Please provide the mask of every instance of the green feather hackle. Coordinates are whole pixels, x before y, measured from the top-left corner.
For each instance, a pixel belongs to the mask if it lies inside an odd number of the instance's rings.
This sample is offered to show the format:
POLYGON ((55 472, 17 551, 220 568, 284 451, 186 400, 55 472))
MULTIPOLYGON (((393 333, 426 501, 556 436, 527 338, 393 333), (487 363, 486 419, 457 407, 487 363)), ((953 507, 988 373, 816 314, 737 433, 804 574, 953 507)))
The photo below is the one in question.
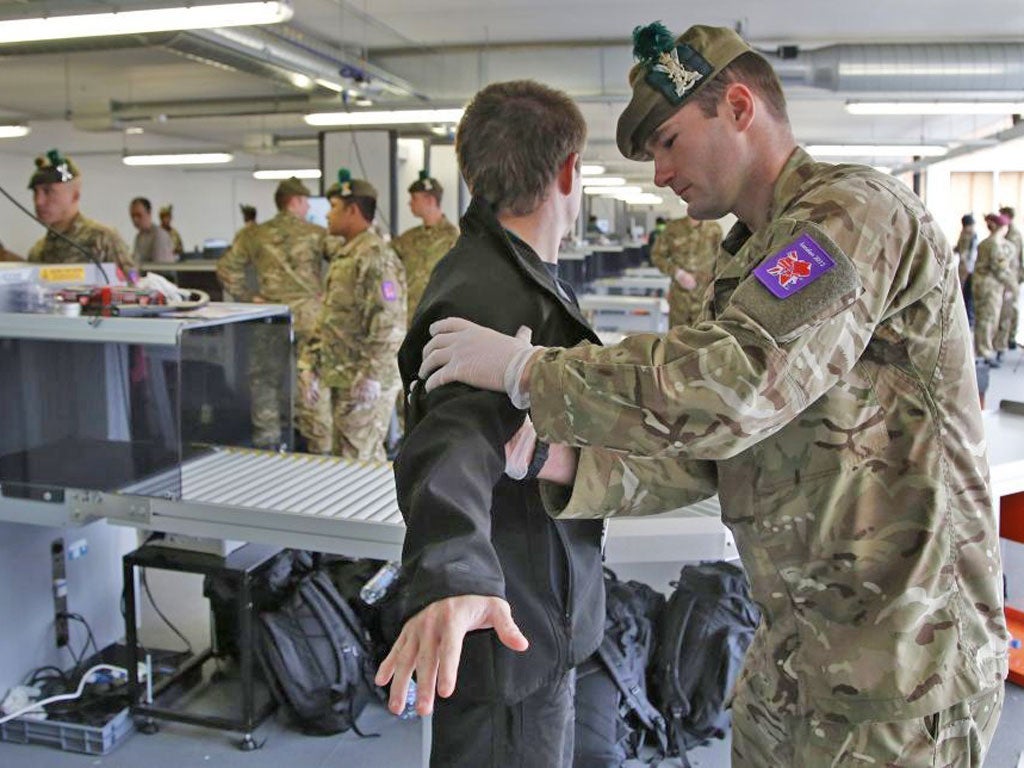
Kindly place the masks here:
POLYGON ((424 181, 428 179, 429 177, 429 172, 426 170, 420 170, 419 173, 419 180, 424 181))
POLYGON ((52 149, 45 154, 50 162, 51 166, 55 168, 64 163, 65 161, 58 149, 52 149))
POLYGON ((675 45, 675 37, 659 20, 646 26, 637 26, 633 32, 633 39, 634 45, 633 54, 635 59, 640 62, 651 63, 657 60, 660 54, 671 51, 675 45))
POLYGON ((343 184, 343 183, 351 181, 352 178, 351 173, 348 168, 341 168, 338 172, 338 183, 343 184))

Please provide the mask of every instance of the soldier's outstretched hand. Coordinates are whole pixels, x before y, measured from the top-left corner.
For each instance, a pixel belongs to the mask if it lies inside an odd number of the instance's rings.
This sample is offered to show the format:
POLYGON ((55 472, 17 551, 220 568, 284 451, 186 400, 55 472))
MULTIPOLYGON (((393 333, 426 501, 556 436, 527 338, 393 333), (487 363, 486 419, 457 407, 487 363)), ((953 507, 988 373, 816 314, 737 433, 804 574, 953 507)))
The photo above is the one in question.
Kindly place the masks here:
POLYGON ((510 649, 521 652, 528 648, 529 642, 512 619, 510 607, 504 599, 492 596, 462 595, 437 601, 429 605, 406 622, 399 637, 377 671, 375 683, 382 686, 392 681, 388 707, 396 715, 404 710, 409 683, 415 671, 417 686, 416 712, 422 715, 432 714, 435 693, 445 699, 454 693, 464 637, 468 632, 483 629, 494 629, 500 641, 510 649))
POLYGON ((430 329, 432 338, 423 349, 419 377, 426 380, 426 390, 430 391, 445 384, 456 381, 478 388, 499 392, 508 390, 506 372, 524 355, 535 349, 530 343, 530 330, 522 327, 516 336, 509 336, 461 318, 447 318, 431 324, 430 329))

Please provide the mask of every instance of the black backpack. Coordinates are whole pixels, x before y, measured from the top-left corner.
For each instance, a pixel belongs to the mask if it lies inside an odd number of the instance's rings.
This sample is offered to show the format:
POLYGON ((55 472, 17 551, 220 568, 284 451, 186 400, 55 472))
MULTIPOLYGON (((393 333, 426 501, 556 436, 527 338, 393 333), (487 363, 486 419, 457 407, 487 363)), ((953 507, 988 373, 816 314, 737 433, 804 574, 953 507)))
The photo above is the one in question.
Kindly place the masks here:
POLYGON ((709 562, 684 567, 661 616, 653 677, 658 707, 667 720, 670 746, 674 754, 680 754, 686 766, 685 751, 715 738, 723 738, 731 722, 725 704, 732 691, 760 618, 760 611, 750 597, 748 581, 741 568, 726 562, 709 562))
POLYGON ((657 740, 662 756, 667 752, 666 726, 661 715, 648 699, 646 693, 646 674, 648 662, 652 655, 657 617, 665 603, 665 597, 645 584, 633 581, 621 582, 612 571, 605 569, 606 616, 604 637, 597 651, 577 668, 574 768, 619 768, 628 759, 637 757, 648 736, 657 740))
POLYGON ((266 679, 275 697, 290 713, 294 721, 304 733, 315 735, 332 735, 351 729, 363 736, 356 726, 356 719, 368 702, 381 697, 380 689, 373 682, 375 668, 370 651, 370 641, 360 621, 323 571, 318 570, 301 577, 290 597, 276 610, 261 612, 257 625, 256 652, 266 679))

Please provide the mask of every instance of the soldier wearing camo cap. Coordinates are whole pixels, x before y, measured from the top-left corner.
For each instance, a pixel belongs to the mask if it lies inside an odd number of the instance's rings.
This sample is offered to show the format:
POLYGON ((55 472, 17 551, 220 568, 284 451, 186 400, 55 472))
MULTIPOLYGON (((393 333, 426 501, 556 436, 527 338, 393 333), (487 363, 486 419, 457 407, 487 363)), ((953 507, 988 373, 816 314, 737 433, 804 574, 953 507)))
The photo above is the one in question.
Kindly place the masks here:
POLYGON ((459 229, 447 219, 440 207, 443 193, 442 185, 425 170, 420 172, 419 179, 407 188, 410 195, 409 207, 413 215, 421 219, 424 223, 408 230, 393 241, 392 246, 404 265, 408 286, 408 318, 412 318, 435 265, 453 246, 459 234, 459 229))
POLYGON ((652 264, 671 278, 668 295, 670 327, 694 324, 699 316, 705 290, 712 280, 715 260, 722 235, 721 227, 715 222, 703 222, 687 216, 667 223, 660 232, 651 250, 650 257, 652 264))
POLYGON ((631 337, 616 346, 542 349, 455 318, 436 322, 421 371, 428 390, 454 381, 501 392, 529 410, 538 435, 551 443, 582 446, 578 453, 552 445, 543 476, 573 482, 571 490, 544 485, 550 511, 564 517, 640 514, 670 509, 717 492, 763 615, 734 693, 732 751, 734 766, 914 765, 981 766, 1001 711, 1008 638, 1003 612, 999 547, 969 331, 951 249, 933 218, 910 189, 867 166, 819 164, 795 144, 779 80, 767 62, 730 29, 695 25, 677 39, 659 24, 637 29, 631 101, 619 119, 617 145, 629 159, 654 160, 655 182, 684 198, 694 218, 714 219, 733 211, 739 220, 725 238, 699 326, 631 337), (679 457, 673 465, 625 463, 629 456, 679 457), (591 445, 620 451, 598 454, 591 445))
MULTIPOLYGON (((280 182, 275 193, 276 215, 262 224, 244 227, 217 263, 217 274, 225 290, 238 301, 286 304, 291 308, 296 357, 300 357, 309 343, 322 305, 326 264, 341 253, 342 243, 321 227, 306 221, 310 191, 299 179, 293 177, 280 182), (248 266, 254 270, 257 284, 254 288, 247 277, 248 266)), ((270 330, 256 338, 258 349, 252 360, 252 408, 255 446, 273 449, 280 445, 282 429, 292 429, 286 422, 287 402, 281 397, 286 380, 285 368, 292 350, 279 347, 280 337, 270 330)), ((326 397, 311 405, 298 390, 294 400, 294 423, 301 439, 298 447, 310 453, 327 454, 331 452, 331 421, 329 401, 326 397)))
POLYGON ((29 262, 57 264, 62 263, 81 263, 90 261, 80 248, 92 253, 98 261, 116 263, 128 277, 134 271, 135 265, 128 247, 116 230, 86 217, 79 211, 82 180, 81 172, 73 161, 55 149, 36 159, 36 167, 27 187, 32 191, 36 217, 51 230, 31 247, 27 257, 29 262))
POLYGON ((1016 254, 1013 264, 1017 285, 1011 288, 1012 296, 1007 304, 1006 318, 1001 318, 1000 328, 1001 334, 1006 340, 1009 349, 1014 349, 1018 346, 1016 338, 1019 322, 1019 303, 1020 283, 1024 282, 1024 237, 1014 223, 1015 215, 1015 208, 1008 206, 999 207, 999 214, 1008 218, 1008 228, 1005 236, 1008 243, 1014 246, 1016 254))
POLYGON ((173 252, 179 259, 183 253, 183 241, 178 231, 172 226, 173 210, 173 205, 167 205, 159 208, 159 215, 160 225, 163 230, 167 232, 171 239, 173 252))
POLYGON ((371 228, 376 210, 377 191, 367 180, 353 179, 347 169, 341 169, 337 182, 325 192, 332 206, 327 216, 330 233, 346 238, 341 253, 330 265, 323 308, 313 334, 313 340, 299 361, 300 376, 311 402, 323 399, 322 388, 330 388, 333 411, 334 453, 345 458, 385 461, 384 442, 400 386, 397 353, 406 331, 406 285, 404 269, 393 250, 371 228))
POLYGON ((1002 354, 1008 344, 1008 330, 1006 305, 1012 288, 1016 288, 1016 271, 1013 264, 1015 249, 1005 236, 1009 220, 1004 214, 990 213, 984 219, 990 235, 979 243, 972 284, 975 313, 974 338, 976 355, 984 359, 990 367, 999 368, 1002 354))

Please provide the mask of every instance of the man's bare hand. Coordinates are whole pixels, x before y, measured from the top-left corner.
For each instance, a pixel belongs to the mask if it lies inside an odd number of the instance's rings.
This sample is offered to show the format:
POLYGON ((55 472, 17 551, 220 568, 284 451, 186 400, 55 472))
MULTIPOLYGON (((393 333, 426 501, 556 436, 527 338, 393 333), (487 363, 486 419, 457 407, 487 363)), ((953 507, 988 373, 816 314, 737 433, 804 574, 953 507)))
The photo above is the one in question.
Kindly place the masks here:
POLYGON ((510 649, 521 652, 528 648, 529 642, 513 621, 508 603, 501 598, 476 595, 462 595, 437 601, 429 605, 406 622, 399 637, 377 671, 375 683, 382 686, 392 682, 388 707, 394 714, 400 714, 405 706, 408 687, 414 671, 417 683, 416 712, 424 716, 432 713, 435 693, 443 698, 451 696, 455 690, 464 636, 470 631, 493 628, 501 642, 510 649))
POLYGON ((674 279, 679 286, 688 291, 695 289, 697 285, 695 278, 692 274, 683 269, 680 268, 675 271, 674 279))

